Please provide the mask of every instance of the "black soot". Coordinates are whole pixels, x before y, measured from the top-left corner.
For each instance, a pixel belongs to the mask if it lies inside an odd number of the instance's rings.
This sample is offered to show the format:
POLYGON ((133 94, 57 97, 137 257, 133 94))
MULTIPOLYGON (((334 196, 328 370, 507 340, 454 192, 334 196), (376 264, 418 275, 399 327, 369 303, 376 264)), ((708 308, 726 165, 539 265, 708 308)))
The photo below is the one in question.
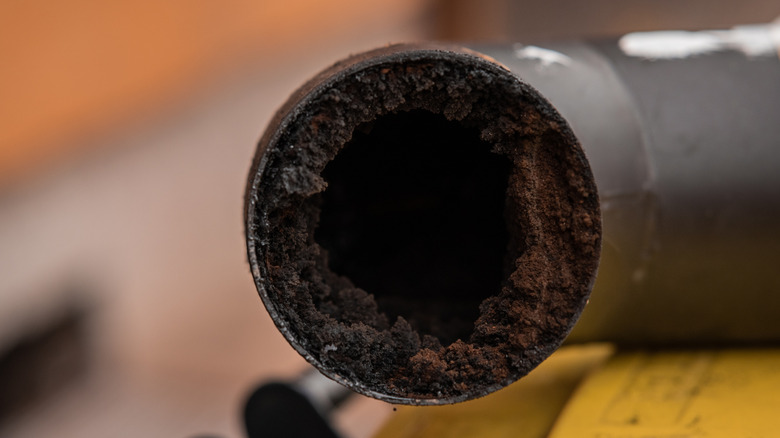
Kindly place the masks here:
POLYGON ((586 304, 600 255, 601 221, 595 182, 581 148, 566 122, 540 94, 501 65, 467 50, 397 45, 354 56, 326 70, 295 92, 274 118, 260 142, 249 175, 245 206, 248 256, 256 287, 273 321, 294 348, 324 374, 364 394, 391 402, 424 405, 452 403, 486 395, 524 376, 559 347, 586 304))

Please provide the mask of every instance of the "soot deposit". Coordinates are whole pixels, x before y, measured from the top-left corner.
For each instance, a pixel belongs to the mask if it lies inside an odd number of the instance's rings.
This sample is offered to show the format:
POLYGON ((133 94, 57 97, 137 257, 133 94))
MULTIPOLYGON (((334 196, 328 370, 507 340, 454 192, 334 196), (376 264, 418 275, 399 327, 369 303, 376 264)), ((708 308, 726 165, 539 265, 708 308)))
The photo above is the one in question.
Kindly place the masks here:
POLYGON ((295 348, 324 373, 362 393, 398 403, 431 404, 455 402, 487 394, 524 376, 557 348, 568 333, 587 300, 598 262, 601 230, 597 195, 591 172, 577 142, 566 123, 538 93, 498 65, 468 53, 401 46, 356 56, 322 73, 290 98, 262 138, 250 175, 246 204, 249 258, 258 289, 275 323, 295 348))

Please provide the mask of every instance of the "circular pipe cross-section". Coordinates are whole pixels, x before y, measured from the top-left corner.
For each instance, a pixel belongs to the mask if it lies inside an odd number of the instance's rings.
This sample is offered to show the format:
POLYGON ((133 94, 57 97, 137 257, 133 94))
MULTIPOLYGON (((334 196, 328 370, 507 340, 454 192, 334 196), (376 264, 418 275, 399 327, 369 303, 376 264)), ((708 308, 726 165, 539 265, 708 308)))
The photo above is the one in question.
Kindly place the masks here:
POLYGON ((583 309, 596 276, 601 242, 601 219, 595 184, 585 156, 568 125, 541 95, 496 62, 463 49, 398 45, 354 56, 324 71, 295 93, 276 115, 260 142, 249 177, 245 206, 248 255, 256 286, 274 322, 294 348, 323 373, 357 391, 389 402, 420 405, 452 403, 486 395, 524 376, 559 347, 583 309))

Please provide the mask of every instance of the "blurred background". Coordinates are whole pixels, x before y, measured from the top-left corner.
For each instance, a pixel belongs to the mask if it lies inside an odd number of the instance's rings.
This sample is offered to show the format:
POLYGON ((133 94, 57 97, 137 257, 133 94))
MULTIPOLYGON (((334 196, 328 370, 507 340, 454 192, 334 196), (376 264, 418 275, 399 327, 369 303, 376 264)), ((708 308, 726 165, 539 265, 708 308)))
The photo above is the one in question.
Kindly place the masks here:
MULTIPOLYGON (((242 437, 240 411, 243 399, 254 385, 266 379, 294 377, 308 366, 275 329, 256 293, 246 262, 242 218, 244 183, 256 143, 274 111, 296 87, 323 68, 349 54, 393 42, 427 40, 528 42, 549 39, 615 36, 635 30, 726 28, 739 24, 771 22, 780 12, 776 1, 568 0, 524 1, 500 0, 329 0, 235 0, 107 1, 0 0, 0 437, 192 436, 202 434, 242 437)), ((357 397, 339 411, 335 427, 350 437, 370 436, 391 412, 393 406, 357 397)))

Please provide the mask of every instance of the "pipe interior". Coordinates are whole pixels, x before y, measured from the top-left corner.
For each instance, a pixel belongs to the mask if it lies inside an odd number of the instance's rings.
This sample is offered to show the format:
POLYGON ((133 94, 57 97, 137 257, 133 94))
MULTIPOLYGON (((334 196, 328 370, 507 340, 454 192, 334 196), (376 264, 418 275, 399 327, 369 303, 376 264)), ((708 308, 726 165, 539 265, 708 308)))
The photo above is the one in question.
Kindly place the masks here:
POLYGON ((504 211, 510 159, 491 151, 492 145, 481 140, 477 130, 423 109, 385 115, 356 129, 351 139, 322 173, 329 186, 322 195, 320 218, 314 240, 328 252, 328 266, 336 274, 348 277, 353 284, 374 296, 380 311, 387 315, 391 324, 400 315, 420 334, 434 336, 445 346, 459 339, 468 340, 479 313, 479 305, 487 297, 498 294, 505 276, 503 270, 509 239, 504 219, 504 211))

